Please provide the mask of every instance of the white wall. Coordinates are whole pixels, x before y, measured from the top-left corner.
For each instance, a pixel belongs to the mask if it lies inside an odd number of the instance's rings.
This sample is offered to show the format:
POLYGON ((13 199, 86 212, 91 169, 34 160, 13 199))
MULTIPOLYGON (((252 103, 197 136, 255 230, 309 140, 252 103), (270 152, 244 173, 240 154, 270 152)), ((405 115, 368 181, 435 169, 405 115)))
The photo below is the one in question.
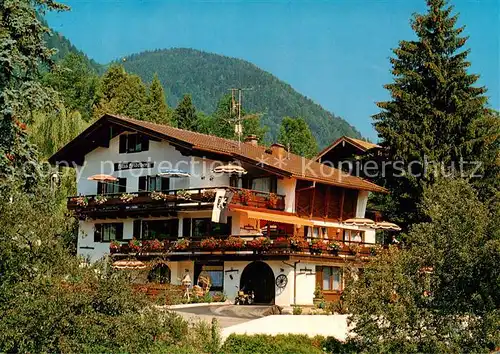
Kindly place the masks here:
POLYGON ((158 142, 150 140, 149 151, 134 153, 119 153, 119 135, 110 141, 109 148, 100 147, 88 153, 85 157, 84 165, 77 168, 77 194, 90 195, 96 194, 97 190, 97 182, 87 180, 88 177, 97 174, 109 174, 114 176, 127 178, 127 192, 138 192, 138 180, 140 176, 157 175, 160 169, 174 168, 184 170, 192 175, 188 178, 172 178, 170 188, 175 189, 209 187, 225 186, 229 185, 229 176, 225 174, 219 175, 213 174, 211 170, 213 160, 184 156, 171 145, 164 141, 158 142), (148 162, 154 162, 154 167, 150 169, 135 169, 119 171, 114 171, 114 163, 121 162, 135 162, 133 161, 148 162))

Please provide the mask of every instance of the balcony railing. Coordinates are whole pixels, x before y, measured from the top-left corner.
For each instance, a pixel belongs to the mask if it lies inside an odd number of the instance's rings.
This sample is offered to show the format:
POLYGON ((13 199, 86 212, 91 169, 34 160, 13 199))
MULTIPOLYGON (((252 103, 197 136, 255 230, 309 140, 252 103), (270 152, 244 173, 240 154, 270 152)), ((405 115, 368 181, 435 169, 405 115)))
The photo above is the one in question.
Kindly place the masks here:
POLYGON ((280 237, 272 238, 259 236, 230 236, 224 237, 186 238, 182 239, 161 241, 157 240, 132 240, 128 242, 114 242, 110 244, 110 253, 120 255, 132 255, 144 257, 173 254, 177 255, 216 254, 256 254, 279 255, 309 255, 330 257, 365 256, 376 255, 383 247, 382 245, 360 242, 317 239, 318 238, 280 237))
POLYGON ((235 193, 231 203, 251 206, 261 208, 284 210, 285 204, 285 196, 272 193, 268 193, 232 187, 210 187, 208 188, 180 189, 173 190, 121 193, 77 196, 69 197, 67 204, 68 209, 83 212, 110 209, 129 209, 146 208, 151 207, 156 208, 164 206, 174 207, 180 204, 198 206, 209 205, 213 203, 217 189, 230 189, 235 193))

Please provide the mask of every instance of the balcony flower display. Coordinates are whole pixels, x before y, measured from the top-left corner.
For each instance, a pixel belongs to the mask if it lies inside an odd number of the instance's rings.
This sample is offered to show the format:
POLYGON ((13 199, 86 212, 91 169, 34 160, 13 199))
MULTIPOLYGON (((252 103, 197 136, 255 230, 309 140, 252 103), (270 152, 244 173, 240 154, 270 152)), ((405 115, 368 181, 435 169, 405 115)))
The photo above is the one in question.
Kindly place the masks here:
POLYGON ((352 255, 357 255, 361 250, 361 245, 360 245, 357 243, 350 243, 349 246, 349 250, 352 255))
POLYGON ((254 195, 252 191, 245 189, 244 189, 239 192, 239 196, 242 204, 246 205, 254 199, 254 195))
POLYGON ((249 241, 246 243, 249 248, 256 250, 264 250, 268 249, 271 243, 270 239, 267 237, 258 237, 254 239, 249 241))
POLYGON ((152 240, 147 240, 143 241, 142 246, 142 251, 147 252, 161 252, 163 249, 163 243, 160 241, 156 239, 152 240))
POLYGON ((201 199, 206 202, 214 201, 216 193, 215 190, 206 190, 202 192, 201 199))
POLYGON ((275 209, 277 206, 279 199, 276 193, 270 193, 267 198, 267 203, 269 208, 275 209))
POLYGON ((277 245, 276 246, 285 248, 289 246, 290 242, 288 238, 283 236, 279 236, 281 237, 277 237, 273 242, 273 245, 277 245))
POLYGON ((120 196, 120 200, 125 203, 128 203, 132 201, 137 196, 136 194, 124 193, 120 196))
POLYGON ((173 249, 177 251, 181 251, 185 250, 189 247, 190 243, 189 240, 185 239, 181 239, 181 240, 176 241, 174 245, 173 244, 173 249))
POLYGON ((379 244, 376 245, 371 247, 370 248, 370 255, 374 256, 380 254, 383 250, 383 246, 379 244))
POLYGON ((97 195, 94 199, 96 204, 101 205, 107 202, 108 199, 105 196, 101 195, 97 195))
POLYGON ((191 200, 191 195, 188 191, 184 190, 178 190, 176 196, 177 194, 177 199, 186 200, 191 200))
POLYGON ((78 196, 80 197, 76 197, 75 199, 77 206, 84 207, 88 206, 88 202, 89 202, 87 197, 83 196, 78 196))
POLYGON ((338 241, 330 241, 328 245, 328 249, 334 253, 338 253, 341 249, 342 248, 342 244, 338 241))
POLYGON ((307 240, 304 238, 299 236, 295 236, 291 238, 290 239, 290 244, 293 249, 298 250, 303 250, 309 248, 309 244, 307 240))
POLYGON ((208 237, 210 238, 203 239, 200 243, 200 247, 203 249, 211 250, 215 250, 219 248, 220 241, 219 240, 212 237, 208 237))
POLYGON ((231 236, 228 239, 224 240, 223 247, 226 249, 240 249, 244 247, 245 245, 245 241, 239 237, 231 236))
POLYGON ((163 193, 158 191, 152 191, 150 194, 151 199, 158 201, 163 200, 165 200, 164 201, 168 199, 168 194, 163 193))
POLYGON ((327 241, 326 243, 325 240, 319 239, 314 239, 311 244, 311 248, 312 252, 320 254, 327 251, 328 247, 327 241))
POLYGON ((129 250, 132 252, 136 252, 136 253, 140 252, 142 248, 141 243, 140 241, 135 238, 133 238, 133 239, 129 241, 129 250))
POLYGON ((111 241, 110 246, 109 244, 110 253, 116 253, 120 252, 121 246, 121 244, 117 241, 113 240, 115 241, 111 241))

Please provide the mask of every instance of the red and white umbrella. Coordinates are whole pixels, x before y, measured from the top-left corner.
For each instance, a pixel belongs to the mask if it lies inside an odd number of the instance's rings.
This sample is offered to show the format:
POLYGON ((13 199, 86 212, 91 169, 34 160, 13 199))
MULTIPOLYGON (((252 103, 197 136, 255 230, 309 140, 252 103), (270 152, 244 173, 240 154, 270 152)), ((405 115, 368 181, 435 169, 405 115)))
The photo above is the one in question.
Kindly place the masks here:
POLYGON ((98 174, 88 177, 87 179, 92 181, 107 182, 114 182, 118 181, 118 178, 115 177, 110 175, 102 174, 98 174))

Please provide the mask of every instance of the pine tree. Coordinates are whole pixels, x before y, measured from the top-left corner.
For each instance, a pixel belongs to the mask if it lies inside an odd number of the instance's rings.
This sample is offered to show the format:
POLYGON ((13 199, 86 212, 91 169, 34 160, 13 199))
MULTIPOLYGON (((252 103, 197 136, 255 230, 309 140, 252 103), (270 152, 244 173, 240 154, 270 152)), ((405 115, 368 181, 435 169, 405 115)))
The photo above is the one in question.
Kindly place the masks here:
POLYGON ((309 127, 304 119, 300 118, 285 117, 281 124, 278 136, 278 142, 284 145, 287 149, 289 148, 291 152, 304 157, 311 158, 317 153, 317 143, 309 127))
POLYGON ((139 76, 128 74, 121 65, 113 64, 102 77, 98 93, 99 99, 99 103, 94 112, 94 117, 99 118, 106 113, 125 115, 137 119, 145 119, 147 108, 147 93, 146 86, 139 76))
POLYGON ((170 112, 166 102, 165 93, 157 74, 155 74, 152 82, 149 89, 148 100, 147 105, 147 113, 145 119, 156 123, 163 124, 171 125, 170 118, 170 112))
POLYGON ((182 99, 178 104, 173 114, 173 120, 178 128, 187 130, 196 131, 197 127, 197 119, 196 110, 192 102, 191 95, 185 94, 182 99))
POLYGON ((479 76, 466 72, 470 64, 466 59, 470 51, 463 49, 468 37, 461 37, 464 27, 456 27, 458 15, 452 15, 452 7, 447 5, 445 0, 428 0, 428 13, 414 15, 412 26, 418 39, 411 41, 403 40, 394 51, 395 57, 390 59, 395 82, 385 86, 391 95, 391 100, 376 104, 383 110, 374 117, 374 125, 385 149, 384 159, 394 162, 402 160, 408 173, 402 177, 396 176, 389 167, 380 182, 385 184, 391 191, 390 200, 385 207, 389 217, 406 225, 420 220, 417 209, 424 185, 433 181, 432 169, 424 170, 422 165, 411 161, 424 163, 424 160, 449 166, 454 163, 457 168, 461 158, 467 161, 481 161, 486 141, 481 135, 483 131, 473 128, 487 116, 485 88, 474 86, 479 76))
POLYGON ((69 53, 54 69, 45 75, 44 80, 47 84, 59 92, 60 98, 66 107, 72 111, 79 111, 85 120, 90 120, 95 102, 96 94, 99 82, 99 77, 92 67, 88 66, 90 65, 90 61, 81 54, 73 53, 69 53))

